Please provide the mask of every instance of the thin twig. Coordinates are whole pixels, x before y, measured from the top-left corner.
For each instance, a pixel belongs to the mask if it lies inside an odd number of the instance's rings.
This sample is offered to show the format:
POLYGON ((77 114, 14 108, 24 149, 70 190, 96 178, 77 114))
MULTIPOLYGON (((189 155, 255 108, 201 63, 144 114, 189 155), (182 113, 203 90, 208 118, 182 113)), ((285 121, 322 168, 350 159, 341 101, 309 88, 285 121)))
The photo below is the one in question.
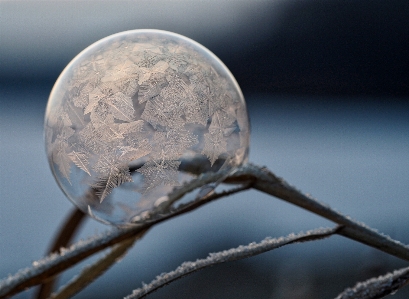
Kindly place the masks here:
POLYGON ((238 187, 218 193, 213 193, 202 198, 196 199, 190 202, 185 204, 181 204, 181 205, 173 209, 167 214, 162 215, 161 220, 162 221, 168 218, 172 218, 178 215, 184 214, 202 206, 218 199, 222 198, 250 189, 253 183, 248 183, 238 187))
POLYGON ((124 298, 127 299, 137 299, 141 298, 176 280, 195 272, 221 263, 243 259, 253 256, 287 245, 295 243, 317 240, 326 238, 336 233, 340 227, 334 227, 336 228, 318 229, 312 230, 305 233, 291 234, 285 237, 275 238, 271 238, 269 237, 258 243, 251 243, 248 245, 230 249, 215 253, 210 253, 208 257, 204 259, 199 259, 194 262, 185 262, 173 271, 159 275, 150 283, 142 286, 144 287, 134 290, 132 294, 124 298))
POLYGON ((104 273, 116 262, 124 256, 127 252, 133 245, 135 241, 141 238, 143 234, 139 234, 136 237, 128 239, 114 246, 109 253, 91 265, 86 267, 79 275, 75 277, 69 282, 58 290, 58 292, 52 294, 50 299, 64 299, 72 297, 74 295, 90 284, 96 279, 104 273))
MULTIPOLYGON (((48 252, 49 254, 58 252, 61 247, 67 247, 87 217, 87 215, 77 208, 73 208, 58 232, 48 252)), ((53 277, 41 285, 40 286, 34 298, 41 299, 45 299, 49 297, 52 291, 57 278, 53 277)))
POLYGON ((387 274, 383 276, 379 276, 378 278, 372 278, 363 282, 357 283, 353 288, 349 288, 344 291, 334 299, 374 299, 383 298, 388 295, 393 294, 398 290, 406 285, 409 285, 409 267, 406 267, 387 274))
POLYGON ((152 225, 140 225, 133 228, 129 228, 120 230, 116 229, 107 232, 101 235, 92 237, 84 241, 80 241, 74 244, 69 249, 61 249, 59 254, 55 253, 33 263, 32 267, 20 270, 14 275, 8 277, 0 282, 0 298, 7 298, 27 288, 41 283, 45 280, 62 272, 88 257, 102 250, 134 236, 147 230, 152 225))

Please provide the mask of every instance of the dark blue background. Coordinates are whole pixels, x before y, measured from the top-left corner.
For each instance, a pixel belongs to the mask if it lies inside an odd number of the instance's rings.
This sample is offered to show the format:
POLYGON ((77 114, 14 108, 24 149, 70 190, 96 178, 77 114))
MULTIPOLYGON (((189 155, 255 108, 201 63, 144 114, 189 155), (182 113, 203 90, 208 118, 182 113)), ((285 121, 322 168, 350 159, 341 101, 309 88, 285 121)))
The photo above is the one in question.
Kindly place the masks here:
MULTIPOLYGON (((407 1, 254 1, 150 2, 146 1, 64 2, 0 2, 0 278, 14 272, 42 256, 54 232, 72 206, 57 187, 46 160, 42 132, 45 105, 54 82, 67 63, 85 47, 105 36, 121 31, 142 28, 154 28, 177 32, 200 42, 220 57, 236 77, 246 98, 252 125, 250 161, 268 167, 291 184, 339 210, 405 243, 409 243, 409 104, 409 5, 407 1)), ((83 292, 78 298, 120 298, 162 272, 171 270, 184 261, 205 257, 208 253, 263 239, 333 224, 289 204, 254 191, 250 191, 211 204, 198 210, 155 227, 134 247, 126 258, 83 292)), ((345 288, 356 282, 406 265, 399 260, 338 236, 323 241, 294 245, 250 259, 215 267, 183 279, 157 292, 151 298, 332 298, 345 288)), ((84 238, 108 228, 90 219, 82 234, 84 238)), ((83 264, 62 276, 65 281, 79 271, 83 264)), ((395 294, 393 298, 408 298, 407 288, 395 294)), ((17 298, 26 298, 30 293, 23 293, 17 298)))

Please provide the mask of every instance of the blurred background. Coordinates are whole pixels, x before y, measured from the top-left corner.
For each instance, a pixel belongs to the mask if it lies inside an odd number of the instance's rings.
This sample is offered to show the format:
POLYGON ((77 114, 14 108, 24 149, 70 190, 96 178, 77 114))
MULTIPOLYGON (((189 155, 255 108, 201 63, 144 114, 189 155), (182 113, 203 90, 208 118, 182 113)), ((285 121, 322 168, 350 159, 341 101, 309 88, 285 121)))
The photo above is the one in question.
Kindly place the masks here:
MULTIPOLYGON (((188 1, 5 1, 0 1, 0 278, 27 266, 44 255, 54 233, 72 207, 55 182, 47 162, 43 142, 43 120, 46 103, 53 84, 65 66, 84 48, 103 37, 125 30, 151 28, 172 31, 196 40, 216 54, 227 66, 236 78, 245 96, 252 126, 250 162, 268 167, 291 184, 335 208, 404 243, 409 244, 409 4, 406 0, 372 1, 325 0, 230 1, 226 0, 188 1)), ((161 273, 170 271, 183 262, 205 257, 209 253, 261 240, 267 236, 276 237, 332 224, 327 221, 282 201, 254 191, 249 191, 211 204, 191 213, 158 225, 139 241, 125 258, 75 298, 121 298, 161 273)), ((408 265, 398 259, 344 238, 336 236, 326 240, 289 246, 245 260, 217 266, 182 279, 158 291, 148 298, 332 298, 356 282, 408 265)), ((78 238, 84 238, 110 228, 89 219, 78 238)), ((91 259, 62 275, 62 284, 78 272, 91 259)), ((409 298, 409 286, 395 294, 393 298, 409 298)), ((28 290, 15 298, 31 298, 33 291, 28 290)))

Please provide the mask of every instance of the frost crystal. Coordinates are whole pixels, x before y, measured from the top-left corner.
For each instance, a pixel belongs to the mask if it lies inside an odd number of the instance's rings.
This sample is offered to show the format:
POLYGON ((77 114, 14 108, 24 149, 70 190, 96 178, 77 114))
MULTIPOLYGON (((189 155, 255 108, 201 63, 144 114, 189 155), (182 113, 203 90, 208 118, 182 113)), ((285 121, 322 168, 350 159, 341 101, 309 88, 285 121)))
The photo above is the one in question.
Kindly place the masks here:
POLYGON ((146 163, 137 171, 144 175, 145 179, 145 184, 143 187, 143 194, 154 188, 162 184, 170 186, 179 186, 178 177, 178 168, 181 162, 177 161, 167 160, 162 159, 158 161, 151 160, 146 163))
POLYGON ((91 211, 94 218, 120 225, 126 224, 140 214, 153 208, 156 200, 163 197, 174 188, 202 173, 240 165, 247 160, 249 133, 248 117, 243 97, 237 83, 224 65, 209 51, 191 40, 173 33, 154 30, 136 30, 113 35, 92 45, 75 58, 61 75, 54 87, 48 103, 45 124, 47 153, 53 173, 64 192, 84 212, 91 211))

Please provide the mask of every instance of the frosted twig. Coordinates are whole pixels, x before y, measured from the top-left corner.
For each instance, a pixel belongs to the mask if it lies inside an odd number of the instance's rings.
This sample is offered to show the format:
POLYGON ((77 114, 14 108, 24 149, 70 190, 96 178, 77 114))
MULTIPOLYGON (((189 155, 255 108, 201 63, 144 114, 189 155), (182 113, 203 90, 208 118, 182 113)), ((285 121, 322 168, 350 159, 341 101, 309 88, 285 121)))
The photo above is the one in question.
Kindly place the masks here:
POLYGON ((65 299, 71 297, 87 286, 100 276, 106 271, 116 262, 126 254, 129 249, 133 246, 134 242, 142 236, 140 235, 135 238, 128 239, 114 246, 109 253, 91 265, 85 267, 79 275, 75 277, 65 285, 56 292, 51 295, 49 299, 65 299))
POLYGON ((266 168, 262 168, 249 164, 237 170, 233 177, 248 176, 253 179, 253 188, 284 200, 323 217, 345 227, 338 232, 339 234, 390 254, 409 262, 409 246, 394 240, 389 237, 378 232, 368 226, 338 212, 327 205, 318 201, 312 197, 304 194, 290 185, 282 179, 276 176, 266 168))
POLYGON ((390 294, 394 294, 399 289, 409 284, 409 267, 406 267, 387 274, 383 276, 379 276, 378 278, 372 278, 363 282, 357 283, 353 288, 349 288, 345 290, 334 299, 375 299, 382 298, 390 294))
MULTIPOLYGON (((409 261, 409 246, 403 244, 375 231, 361 223, 357 222, 309 196, 305 195, 266 169, 248 164, 236 169, 231 175, 227 176, 225 182, 233 184, 251 184, 251 187, 291 203, 343 226, 337 233, 405 260, 409 261)), ((41 283, 46 279, 64 271, 82 260, 99 251, 123 241, 145 231, 151 226, 180 214, 180 211, 171 212, 151 221, 139 223, 133 227, 108 232, 102 235, 93 237, 86 241, 78 242, 60 254, 54 254, 34 263, 33 267, 24 269, 0 281, 0 298, 5 298, 34 285, 41 283)), ((175 198, 189 191, 220 179, 224 174, 223 172, 203 175, 192 181, 192 186, 187 184, 175 190, 175 198)), ((206 203, 206 201, 201 201, 196 207, 206 203)))
MULTIPOLYGON (((55 237, 51 246, 50 245, 49 254, 53 253, 58 252, 61 247, 67 247, 87 217, 87 215, 75 207, 70 213, 64 223, 59 230, 55 237)), ((57 277, 53 277, 55 278, 46 281, 39 287, 35 299, 45 299, 49 297, 53 289, 57 277)))
POLYGON ((150 283, 142 286, 144 287, 134 290, 132 294, 124 298, 127 299, 139 299, 176 280, 192 273, 217 264, 246 258, 260 254, 289 244, 316 240, 323 239, 335 234, 340 227, 339 226, 334 228, 318 229, 312 230, 305 233, 291 234, 285 237, 275 238, 271 238, 269 237, 258 243, 251 243, 248 245, 230 249, 215 253, 210 253, 208 257, 204 259, 199 259, 194 262, 185 262, 173 271, 159 275, 150 283))
POLYGON ((139 225, 134 227, 120 230, 116 229, 106 232, 98 236, 92 237, 84 241, 80 241, 67 248, 61 248, 59 253, 53 253, 42 259, 34 262, 32 266, 18 271, 15 275, 12 275, 0 281, 0 298, 7 298, 25 289, 41 283, 45 280, 62 272, 88 257, 104 249, 130 238, 135 237, 139 234, 144 234, 151 225, 139 225))
POLYGON ((217 182, 221 179, 227 177, 230 171, 226 169, 215 173, 206 173, 201 175, 197 178, 190 181, 190 182, 186 183, 180 187, 176 188, 168 195, 168 199, 165 204, 163 208, 167 209, 178 200, 188 193, 194 190, 202 187, 211 183, 217 182))
MULTIPOLYGON (((126 254, 126 253, 134 243, 138 239, 142 237, 140 233, 137 238, 128 239, 117 245, 112 249, 110 253, 84 269, 80 274, 80 275, 72 279, 68 284, 64 286, 50 297, 50 299, 62 299, 69 298, 94 281, 98 277, 108 270, 117 259, 126 254)), ((240 187, 231 190, 213 194, 212 196, 206 199, 207 203, 213 200, 233 194, 244 190, 251 187, 248 185, 240 187)), ((174 212, 183 213, 194 208, 200 204, 200 201, 196 201, 191 204, 187 204, 180 207, 174 212)))
POLYGON ((232 190, 220 193, 216 193, 203 200, 196 201, 191 204, 188 204, 177 209, 172 213, 165 215, 161 218, 153 221, 139 224, 125 229, 109 231, 99 236, 93 237, 87 240, 78 242, 67 249, 63 249, 60 254, 55 253, 48 256, 41 260, 34 262, 32 267, 20 270, 14 275, 8 277, 0 281, 0 298, 6 298, 27 288, 41 283, 49 277, 55 276, 88 257, 108 247, 140 234, 144 234, 152 225, 179 215, 205 204, 211 201, 249 188, 250 186, 247 184, 242 187, 237 188, 232 190))
POLYGON ((197 208, 220 198, 229 196, 239 192, 244 191, 250 189, 252 184, 250 183, 248 184, 242 184, 244 185, 229 190, 223 191, 219 193, 206 194, 205 197, 196 199, 192 201, 185 204, 181 204, 181 205, 171 210, 170 211, 168 215, 171 217, 191 211, 197 208))

